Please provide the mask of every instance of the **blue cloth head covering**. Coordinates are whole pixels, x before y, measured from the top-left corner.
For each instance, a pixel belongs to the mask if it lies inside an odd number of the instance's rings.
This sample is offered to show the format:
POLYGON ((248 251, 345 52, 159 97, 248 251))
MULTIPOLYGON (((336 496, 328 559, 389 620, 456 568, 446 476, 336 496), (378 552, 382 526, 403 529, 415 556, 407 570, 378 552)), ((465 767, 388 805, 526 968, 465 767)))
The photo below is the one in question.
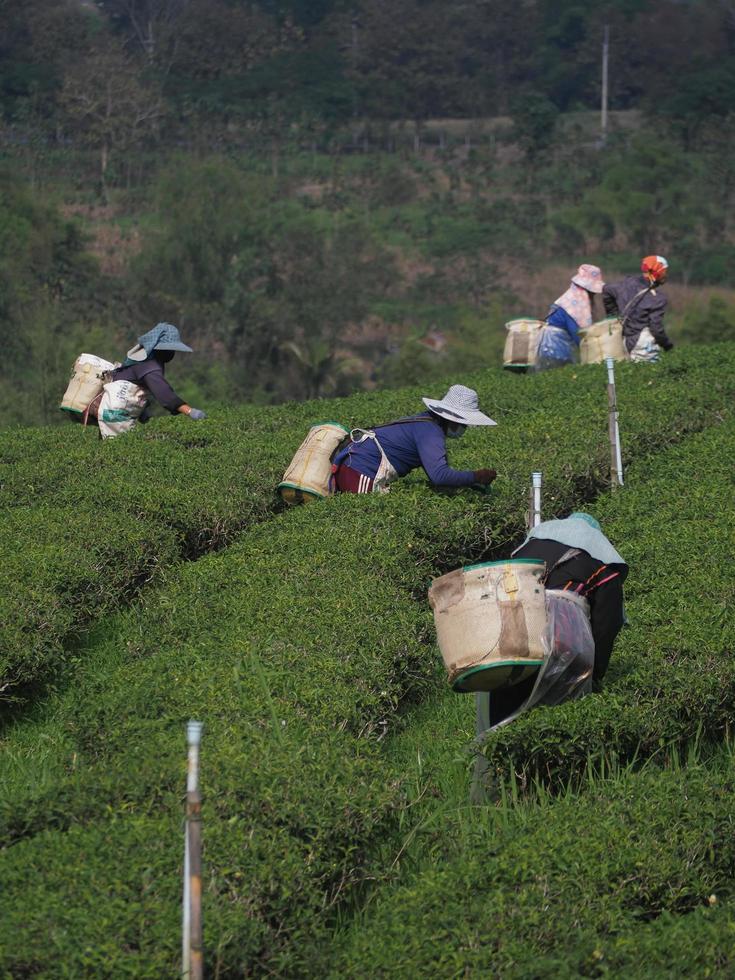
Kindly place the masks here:
POLYGON ((188 352, 192 352, 192 348, 184 344, 181 340, 178 329, 174 325, 162 322, 138 338, 138 343, 128 351, 125 367, 142 361, 150 357, 155 349, 188 352))
POLYGON ((622 579, 627 575, 628 567, 624 560, 599 528, 598 522, 590 515, 583 513, 576 513, 565 519, 545 521, 533 528, 524 542, 524 545, 533 539, 553 540, 573 548, 581 549, 604 564, 617 564, 623 566, 622 579))
POLYGON ((570 516, 571 519, 578 519, 586 521, 589 525, 598 531, 601 531, 601 525, 593 516, 585 512, 573 512, 570 516))

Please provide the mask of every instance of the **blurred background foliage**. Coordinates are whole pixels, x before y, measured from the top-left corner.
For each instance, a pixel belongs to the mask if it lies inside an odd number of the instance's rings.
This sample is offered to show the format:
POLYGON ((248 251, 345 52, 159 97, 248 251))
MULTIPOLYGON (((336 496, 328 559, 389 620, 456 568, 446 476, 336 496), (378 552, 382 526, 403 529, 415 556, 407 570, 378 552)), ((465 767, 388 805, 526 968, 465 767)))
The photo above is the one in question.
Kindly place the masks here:
POLYGON ((435 0, 260 0, 0 0, 0 328, 7 339, 0 368, 0 424, 53 422, 71 363, 82 349, 118 360, 139 335, 161 319, 175 322, 198 353, 172 364, 171 379, 185 398, 274 402, 431 380, 499 361, 506 319, 543 315, 581 261, 596 262, 608 279, 636 271, 642 254, 659 251, 671 261, 669 330, 677 343, 726 339, 735 333, 733 193, 735 189, 735 5, 729 0, 617 0, 586 6, 575 2, 475 0, 450 4, 435 0), (610 123, 603 140, 599 118, 601 41, 605 24, 610 32, 610 123))

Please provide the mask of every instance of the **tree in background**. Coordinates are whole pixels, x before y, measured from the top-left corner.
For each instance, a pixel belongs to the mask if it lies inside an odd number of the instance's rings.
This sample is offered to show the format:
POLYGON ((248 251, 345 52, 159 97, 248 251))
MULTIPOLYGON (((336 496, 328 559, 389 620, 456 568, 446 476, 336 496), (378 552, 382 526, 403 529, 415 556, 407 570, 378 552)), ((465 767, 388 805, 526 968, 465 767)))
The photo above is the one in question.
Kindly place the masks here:
POLYGON ((176 54, 178 42, 185 25, 190 0, 96 0, 96 5, 122 34, 128 43, 141 51, 150 65, 154 65, 163 73, 167 72, 176 54))
POLYGON ((70 136, 89 146, 99 154, 99 193, 102 200, 107 200, 107 173, 112 153, 122 154, 154 135, 164 112, 163 104, 154 85, 144 83, 133 60, 112 43, 96 45, 89 54, 67 70, 59 98, 70 136))
MULTIPOLYGON (((100 296, 109 295, 109 285, 101 283, 95 262, 84 252, 84 241, 76 225, 60 218, 51 207, 40 204, 18 177, 0 169, 0 332, 3 337, 3 356, 0 360, 0 414, 5 422, 48 423, 58 416, 58 402, 66 384, 72 363, 83 348, 109 356, 116 354, 115 329, 104 327, 111 320, 100 296)), ((120 315, 119 306, 115 313, 119 325, 120 315)))
POLYGON ((358 219, 312 215, 296 202, 280 201, 274 181, 246 176, 232 164, 214 160, 203 164, 178 163, 171 176, 163 176, 157 191, 157 221, 134 268, 135 288, 150 316, 165 317, 196 333, 199 346, 228 359, 242 394, 247 397, 257 388, 260 399, 277 400, 291 396, 307 397, 331 388, 344 348, 341 337, 347 327, 360 321, 369 311, 372 300, 388 291, 394 279, 391 261, 358 219))

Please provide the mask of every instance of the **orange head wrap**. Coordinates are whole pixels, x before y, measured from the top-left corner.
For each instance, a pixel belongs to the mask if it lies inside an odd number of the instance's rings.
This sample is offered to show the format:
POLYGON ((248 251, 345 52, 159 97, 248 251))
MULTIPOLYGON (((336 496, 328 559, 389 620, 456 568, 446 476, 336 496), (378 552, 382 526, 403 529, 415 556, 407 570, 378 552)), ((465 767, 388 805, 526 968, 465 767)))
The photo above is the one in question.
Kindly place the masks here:
POLYGON ((663 256, 657 255, 650 255, 642 259, 641 266, 641 270, 653 284, 666 278, 668 267, 668 262, 663 256))

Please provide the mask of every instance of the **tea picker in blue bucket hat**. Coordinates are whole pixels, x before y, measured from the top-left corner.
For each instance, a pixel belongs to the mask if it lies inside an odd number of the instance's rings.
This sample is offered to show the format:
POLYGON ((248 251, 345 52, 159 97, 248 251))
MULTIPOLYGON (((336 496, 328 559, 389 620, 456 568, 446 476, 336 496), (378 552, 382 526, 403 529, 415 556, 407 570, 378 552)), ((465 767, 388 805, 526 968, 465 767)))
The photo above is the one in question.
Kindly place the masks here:
MULTIPOLYGON (((602 531, 599 523, 592 515, 582 512, 574 512, 567 518, 542 522, 531 530, 523 544, 513 552, 512 558, 541 561, 546 564, 545 589, 570 593, 585 600, 594 648, 591 682, 592 689, 598 688, 607 670, 614 642, 625 621, 623 585, 628 573, 628 566, 602 531)), ((524 708, 534 689, 535 677, 512 686, 489 694, 489 725, 493 727, 516 716, 524 708)))
MULTIPOLYGON (((187 415, 191 420, 200 420, 206 417, 205 412, 189 405, 177 395, 165 378, 165 365, 171 361, 176 352, 192 352, 192 348, 182 342, 177 328, 171 324, 162 322, 139 338, 137 343, 128 351, 126 360, 121 367, 112 372, 112 380, 131 381, 145 389, 170 413, 187 415)), ((147 421, 150 416, 147 408, 139 420, 147 421)))

